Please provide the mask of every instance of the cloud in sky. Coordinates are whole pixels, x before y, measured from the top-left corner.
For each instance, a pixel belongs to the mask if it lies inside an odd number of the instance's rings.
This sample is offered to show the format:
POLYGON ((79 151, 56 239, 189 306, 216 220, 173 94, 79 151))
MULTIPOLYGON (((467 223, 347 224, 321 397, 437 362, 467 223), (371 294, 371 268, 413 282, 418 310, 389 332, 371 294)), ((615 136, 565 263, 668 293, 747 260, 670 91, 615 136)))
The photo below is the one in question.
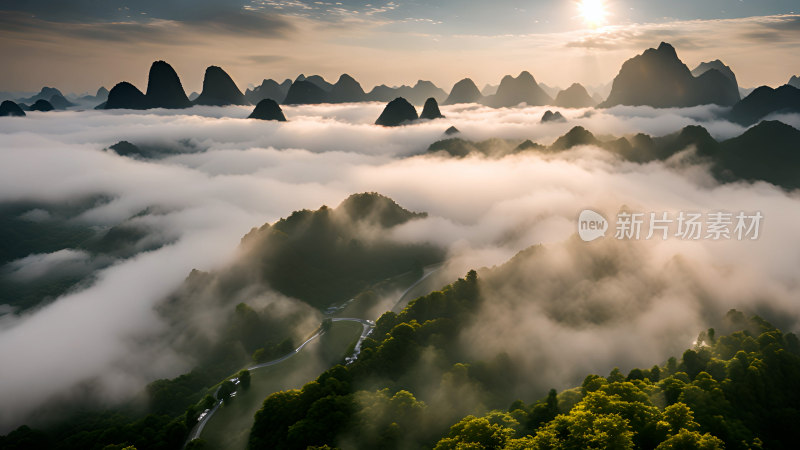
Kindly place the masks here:
POLYGON ((740 12, 714 15, 715 8, 695 7, 702 2, 669 3, 677 14, 664 16, 653 10, 615 1, 613 26, 592 31, 585 30, 570 2, 523 2, 510 0, 490 5, 483 2, 346 2, 342 4, 292 1, 216 2, 208 0, 188 6, 180 2, 146 2, 127 7, 121 2, 70 2, 69 12, 62 2, 10 2, 0 14, 0 45, 13 65, 0 76, 0 90, 37 90, 43 85, 55 85, 66 91, 93 91, 101 84, 109 87, 123 79, 142 85, 150 62, 163 58, 175 66, 189 90, 200 90, 204 69, 209 65, 221 65, 231 72, 242 88, 266 78, 293 78, 300 73, 319 73, 332 80, 346 72, 355 76, 367 89, 377 84, 412 84, 418 79, 430 79, 446 89, 465 76, 473 77, 478 84, 497 83, 503 75, 529 70, 541 81, 564 87, 576 81, 589 85, 610 82, 624 60, 664 40, 673 43, 688 65, 719 58, 732 66, 743 86, 784 84, 791 74, 785 56, 800 43, 799 18, 784 1, 750 10, 752 2, 744 2, 740 12))
MULTIPOLYGON (((796 232, 798 197, 763 183, 718 186, 702 168, 681 169, 658 163, 643 165, 624 163, 600 149, 582 148, 557 155, 526 154, 491 160, 476 157, 461 159, 416 155, 453 123, 469 137, 531 138, 545 144, 567 129, 537 123, 543 109, 495 110, 472 106, 442 107, 447 119, 395 130, 369 125, 380 112, 381 104, 286 107, 289 122, 283 124, 244 120, 249 108, 194 108, 187 111, 30 113, 27 118, 0 120, 0 203, 24 199, 55 203, 100 194, 112 199, 72 219, 88 225, 109 227, 143 211, 149 227, 175 237, 170 244, 101 269, 91 287, 65 296, 47 307, 19 318, 4 317, 0 327, 0 361, 4 362, 0 393, 4 400, 1 427, 18 426, 20 418, 50 398, 91 379, 97 391, 113 401, 126 398, 155 377, 173 376, 191 367, 191 362, 160 344, 142 347, 140 343, 162 332, 164 327, 152 307, 181 284, 191 269, 211 270, 231 259, 242 236, 253 227, 287 216, 293 210, 337 204, 352 193, 374 191, 390 196, 407 209, 429 212, 429 218, 399 227, 393 237, 400 240, 428 240, 448 246, 453 273, 461 275, 469 268, 499 264, 527 246, 539 243, 557 245, 574 234, 576 213, 589 205, 611 215, 623 204, 642 209, 700 209, 761 210, 767 219, 762 239, 754 242, 700 243, 664 247, 656 255, 678 254, 699 264, 729 266, 738 277, 739 295, 719 305, 735 307, 745 293, 769 292, 779 299, 791 298, 798 253, 785 250, 800 247, 796 232), (165 145, 188 138, 202 151, 153 161, 135 161, 101 150, 119 139, 165 145)), ((581 109, 567 113, 570 119, 600 133, 668 132, 699 120, 721 138, 738 134, 741 130, 712 119, 714 112, 705 108, 665 111, 660 117, 650 108, 613 109, 580 120, 581 109)), ((69 248, 15 263, 15 271, 38 272, 68 260, 80 265, 83 257, 69 248)), ((800 316, 793 302, 775 301, 776 312, 792 319, 800 316)), ((692 309, 683 332, 702 322, 692 309)), ((609 346, 621 336, 609 334, 609 346)))

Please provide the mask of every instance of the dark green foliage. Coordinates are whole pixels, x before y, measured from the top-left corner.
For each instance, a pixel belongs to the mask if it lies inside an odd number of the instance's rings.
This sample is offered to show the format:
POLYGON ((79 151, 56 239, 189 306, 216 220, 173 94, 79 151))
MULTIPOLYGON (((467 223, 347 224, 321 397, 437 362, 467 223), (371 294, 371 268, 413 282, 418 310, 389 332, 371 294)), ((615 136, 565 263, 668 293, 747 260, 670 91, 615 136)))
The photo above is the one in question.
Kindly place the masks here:
POLYGON ((288 338, 276 344, 269 342, 263 347, 253 352, 252 359, 254 363, 262 363, 274 360, 286 355, 293 351, 295 347, 291 339, 288 338))
POLYGON ((205 440, 201 439, 194 439, 188 443, 184 449, 185 450, 206 450, 209 448, 208 445, 205 440))
POLYGON ((148 415, 139 419, 134 419, 130 416, 116 413, 86 413, 77 415, 54 428, 43 431, 32 430, 24 426, 0 438, 0 449, 45 449, 56 450, 67 449, 94 450, 124 448, 131 446, 143 450, 148 449, 159 450, 180 449, 185 441, 188 430, 183 419, 175 419, 161 415, 148 415))
POLYGON ((444 256, 442 250, 428 245, 401 244, 382 239, 370 239, 362 237, 361 228, 386 229, 426 215, 405 210, 388 198, 374 193, 353 195, 335 209, 323 207, 316 211, 299 211, 271 226, 265 226, 248 234, 244 239, 251 249, 245 257, 248 266, 257 271, 261 280, 285 295, 300 299, 318 308, 325 308, 334 303, 340 303, 353 297, 370 285, 387 278, 404 273, 419 266, 439 262, 444 256))
POLYGON ((391 380, 403 375, 419 358, 421 346, 434 341, 446 348, 445 343, 451 342, 458 329, 451 324, 461 321, 473 311, 478 297, 478 274, 472 271, 466 277, 443 289, 412 301, 400 314, 388 312, 379 318, 372 334, 364 341, 360 357, 350 366, 336 366, 299 390, 275 393, 266 399, 261 410, 257 413, 250 437, 249 448, 305 448, 309 446, 336 445, 338 437, 351 432, 368 437, 356 444, 361 448, 390 448, 402 438, 407 440, 409 434, 415 434, 419 446, 423 441, 429 445, 435 443, 436 434, 427 429, 421 430, 421 422, 398 416, 387 415, 386 410, 403 411, 407 414, 423 414, 424 406, 409 393, 403 394, 400 385, 389 391, 373 393, 357 391, 355 387, 376 376, 391 380))
MULTIPOLYGON (((521 401, 512 405, 516 420, 527 425, 523 427, 508 425, 494 430, 492 436, 502 436, 500 444, 494 443, 493 448, 515 449, 520 448, 629 448, 698 449, 795 448, 800 436, 796 425, 800 419, 800 354, 795 346, 796 338, 793 334, 784 335, 758 316, 746 321, 738 311, 728 317, 746 330, 717 338, 713 328, 701 334, 710 345, 687 350, 679 363, 671 358, 666 371, 657 366, 649 370, 633 369, 625 380, 616 368, 606 379, 593 374, 586 377, 581 391, 583 399, 569 411, 563 411, 542 422, 543 411, 558 405, 554 391, 527 409, 521 401), (666 400, 666 407, 657 408, 654 399, 666 400), (719 372, 717 377, 712 376, 707 370, 719 372), (759 334, 753 336, 749 330, 758 330, 759 334), (664 372, 671 375, 659 381, 664 372)), ((466 421, 473 423, 481 419, 470 416, 452 427, 449 435, 441 440, 436 448, 453 448, 452 443, 486 445, 487 433, 479 433, 459 425, 466 421)))
MULTIPOLYGON (((784 334, 759 318, 745 319, 735 311, 728 321, 745 329, 721 337, 711 330, 701 334, 700 345, 685 352, 680 360, 671 358, 665 366, 631 370, 627 377, 615 368, 606 378, 595 375, 586 376, 576 405, 572 400, 562 409, 555 389, 544 398, 528 406, 522 401, 513 402, 507 413, 494 412, 484 417, 469 416, 451 426, 449 433, 430 419, 434 413, 424 402, 394 399, 414 397, 409 391, 401 395, 402 379, 425 345, 436 342, 447 355, 447 338, 437 342, 435 335, 452 336, 453 325, 468 318, 466 307, 477 298, 477 281, 471 272, 466 279, 412 302, 401 314, 386 313, 381 317, 359 360, 349 367, 337 366, 300 390, 278 393, 269 397, 256 417, 249 448, 302 448, 306 446, 338 445, 345 436, 351 437, 347 444, 363 448, 435 447, 440 449, 459 448, 660 448, 739 449, 750 448, 791 448, 800 438, 800 431, 790 424, 800 421, 800 393, 796 387, 800 376, 800 354, 795 334, 784 334), (358 391, 356 387, 376 378, 392 387, 376 392, 358 391), (389 406, 396 402, 416 406, 397 409, 389 406), (440 433, 438 445, 430 440, 431 431, 440 433), (420 433, 412 445, 408 435, 420 433), (411 416, 418 427, 408 425, 411 416), (364 420, 365 415, 375 416, 375 420, 364 420), (360 436, 353 445, 352 436, 360 436)), ((484 377, 492 364, 477 362, 471 365, 455 364, 453 374, 462 373, 477 381, 484 377)))
POLYGON ((237 375, 240 381, 240 385, 243 390, 245 390, 249 389, 251 382, 251 375, 249 370, 245 369, 240 371, 237 375))
POLYGON ((232 393, 236 391, 236 387, 234 383, 229 380, 225 380, 220 386, 217 391, 216 396, 217 400, 227 401, 232 393))

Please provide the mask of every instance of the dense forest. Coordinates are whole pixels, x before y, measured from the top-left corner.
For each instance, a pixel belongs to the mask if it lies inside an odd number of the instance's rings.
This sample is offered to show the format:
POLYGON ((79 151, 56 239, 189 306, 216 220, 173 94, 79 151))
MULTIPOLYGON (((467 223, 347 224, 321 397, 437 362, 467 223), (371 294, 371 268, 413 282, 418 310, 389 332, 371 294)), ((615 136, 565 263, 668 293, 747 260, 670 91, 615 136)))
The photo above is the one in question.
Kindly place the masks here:
MULTIPOLYGON (((608 376, 587 375, 581 386, 559 392, 552 390, 540 400, 517 400, 500 406, 511 383, 526 383, 509 370, 513 362, 501 355, 491 361, 465 361, 462 350, 453 343, 458 330, 474 318, 481 282, 473 270, 466 277, 440 290, 414 300, 399 315, 388 311, 379 319, 371 336, 365 340, 360 358, 351 365, 336 365, 300 389, 275 393, 268 397, 255 417, 249 444, 250 449, 327 447, 354 448, 429 448, 446 449, 487 448, 696 448, 700 449, 793 448, 800 437, 800 431, 793 425, 800 421, 800 342, 795 334, 782 332, 757 316, 749 318, 732 309, 725 318, 727 334, 719 336, 713 328, 701 333, 692 348, 648 369, 634 369, 626 374, 615 368, 608 376), (468 401, 475 391, 481 393, 482 402, 468 401)), ((178 398, 164 399, 163 408, 141 418, 121 412, 86 413, 45 432, 22 427, 0 439, 1 449, 72 448, 121 449, 131 445, 139 449, 180 448, 199 411, 215 400, 210 397, 189 405, 180 415, 171 407, 186 403, 178 398)), ((149 392, 157 399, 159 383, 152 384, 149 392)), ((201 440, 190 446, 203 449, 201 440)), ((249 314, 243 306, 236 313, 249 314)))
POLYGON ((448 421, 457 410, 475 406, 461 403, 468 390, 483 391, 489 399, 501 399, 505 387, 524 380, 511 380, 502 357, 490 363, 458 361, 458 350, 451 342, 460 323, 469 320, 469 311, 480 295, 475 271, 443 290, 417 299, 398 315, 387 313, 381 317, 371 339, 366 340, 361 358, 350 366, 336 366, 299 390, 275 393, 265 400, 263 408, 257 413, 250 437, 250 448, 303 448, 319 446, 350 448, 428 448, 447 449, 488 448, 702 448, 793 448, 800 436, 795 424, 800 422, 800 344, 795 334, 785 334, 759 317, 747 318, 733 309, 725 319, 734 332, 719 337, 713 328, 701 333, 694 348, 649 369, 633 369, 626 375, 615 369, 608 376, 588 375, 580 387, 557 393, 553 389, 545 398, 528 404, 518 399, 508 407, 448 421), (438 393, 430 393, 409 369, 421 361, 432 366, 451 364, 450 369, 427 371, 426 376, 441 376, 438 393), (449 397, 444 403, 435 397, 443 392, 449 397))

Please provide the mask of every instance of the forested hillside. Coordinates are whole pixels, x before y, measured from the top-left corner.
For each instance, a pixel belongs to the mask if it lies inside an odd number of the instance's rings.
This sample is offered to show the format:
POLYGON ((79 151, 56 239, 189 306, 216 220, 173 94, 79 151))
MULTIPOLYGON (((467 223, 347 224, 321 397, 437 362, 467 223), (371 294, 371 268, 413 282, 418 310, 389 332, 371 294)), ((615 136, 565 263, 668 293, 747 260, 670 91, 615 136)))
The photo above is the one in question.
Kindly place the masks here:
POLYGON ((718 337, 713 328, 700 334, 696 346, 685 351, 680 359, 671 358, 648 369, 633 369, 626 375, 615 369, 608 376, 588 375, 582 385, 528 404, 520 400, 501 410, 489 407, 511 383, 525 383, 511 377, 506 369, 513 363, 501 357, 491 362, 461 362, 458 348, 451 343, 459 328, 470 319, 474 305, 479 299, 479 282, 474 271, 452 285, 415 301, 399 314, 385 313, 371 339, 366 340, 361 358, 352 365, 334 367, 300 390, 276 393, 269 397, 257 414, 250 438, 250 448, 302 448, 327 445, 344 448, 427 448, 448 449, 483 448, 703 448, 792 448, 800 434, 794 424, 800 423, 800 344, 794 333, 785 334, 757 316, 749 319, 733 309, 726 318, 727 326, 738 331, 718 337), (459 411, 483 409, 491 412, 446 421, 459 411), (482 404, 469 401, 476 391, 484 394, 482 404))

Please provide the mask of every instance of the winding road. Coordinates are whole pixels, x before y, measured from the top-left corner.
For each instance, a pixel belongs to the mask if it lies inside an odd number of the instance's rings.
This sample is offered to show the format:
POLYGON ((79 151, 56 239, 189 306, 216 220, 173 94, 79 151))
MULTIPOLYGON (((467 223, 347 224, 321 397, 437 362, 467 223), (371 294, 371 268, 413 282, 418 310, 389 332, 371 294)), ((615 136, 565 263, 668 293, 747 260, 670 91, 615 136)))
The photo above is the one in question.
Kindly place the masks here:
MULTIPOLYGON (((363 327, 362 332, 354 348, 353 354, 345 359, 346 364, 352 364, 358 357, 361 350, 362 343, 375 327, 375 322, 367 319, 353 318, 330 318, 331 322, 343 322, 347 321, 360 323, 363 327)), ((293 351, 277 359, 250 367, 246 370, 254 371, 259 369, 276 365, 290 358, 298 353, 308 344, 321 336, 325 332, 321 324, 315 333, 293 351)), ((402 309, 405 298, 412 289, 416 287, 431 275, 440 269, 441 264, 429 266, 424 269, 423 276, 405 290, 399 298, 392 309, 393 312, 398 312, 402 309)), ((222 404, 222 400, 218 400, 215 404, 203 418, 195 426, 191 431, 184 447, 193 440, 199 438, 205 426, 222 404)), ((216 397, 219 390, 219 386, 213 395, 216 397)))
MULTIPOLYGON (((363 341, 369 334, 375 326, 375 322, 367 319, 351 318, 331 318, 331 322, 357 322, 361 324, 363 328, 362 332, 355 346, 353 355, 346 358, 346 362, 349 364, 356 360, 360 351, 361 345, 363 341)), ((319 337, 324 333, 322 325, 312 336, 291 352, 277 359, 249 367, 247 370, 252 371, 278 364, 290 358, 298 353, 308 344, 319 337)), ((198 439, 207 423, 222 404, 222 400, 218 400, 202 420, 199 421, 192 430, 184 446, 193 440, 198 439)), ((214 393, 215 398, 219 390, 219 386, 214 393)))

